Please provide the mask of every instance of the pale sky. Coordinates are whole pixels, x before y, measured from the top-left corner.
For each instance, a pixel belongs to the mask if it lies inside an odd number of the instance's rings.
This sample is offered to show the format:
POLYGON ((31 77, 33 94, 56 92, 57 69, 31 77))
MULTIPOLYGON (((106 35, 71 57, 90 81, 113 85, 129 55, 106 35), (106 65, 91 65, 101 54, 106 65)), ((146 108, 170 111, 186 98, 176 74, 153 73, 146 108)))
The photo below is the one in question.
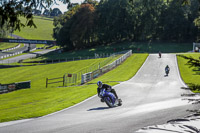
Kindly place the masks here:
MULTIPOLYGON (((51 7, 52 9, 57 8, 59 8, 63 14, 66 10, 67 12, 67 4, 63 4, 62 2, 58 1, 56 2, 60 5, 54 5, 51 7)), ((81 4, 84 0, 71 0, 71 3, 77 3, 81 4)), ((101 0, 96 0, 99 1, 101 0)))
MULTIPOLYGON (((63 4, 62 2, 58 1, 56 2, 60 5, 54 5, 51 7, 52 9, 57 8, 59 8, 63 14, 66 10, 67 12, 67 4, 63 4)), ((84 0, 71 0, 71 3, 77 3, 81 4, 84 0)))

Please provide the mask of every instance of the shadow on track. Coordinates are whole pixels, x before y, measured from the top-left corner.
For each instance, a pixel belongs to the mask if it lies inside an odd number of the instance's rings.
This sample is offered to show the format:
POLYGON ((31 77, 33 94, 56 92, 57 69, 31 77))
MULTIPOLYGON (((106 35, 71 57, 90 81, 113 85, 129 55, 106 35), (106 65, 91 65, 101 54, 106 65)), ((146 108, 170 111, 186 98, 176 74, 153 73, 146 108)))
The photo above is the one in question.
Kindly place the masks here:
POLYGON ((110 107, 96 107, 98 108, 93 108, 86 111, 100 110, 110 109, 108 108, 110 107))

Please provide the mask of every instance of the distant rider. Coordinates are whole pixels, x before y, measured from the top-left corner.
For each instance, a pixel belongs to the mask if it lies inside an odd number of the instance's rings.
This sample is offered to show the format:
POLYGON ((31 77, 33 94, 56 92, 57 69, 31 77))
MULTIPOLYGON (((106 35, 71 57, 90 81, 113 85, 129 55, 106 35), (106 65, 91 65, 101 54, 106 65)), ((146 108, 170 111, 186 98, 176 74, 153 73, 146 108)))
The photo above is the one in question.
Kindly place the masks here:
POLYGON ((161 59, 161 52, 159 50, 159 56, 161 59))
POLYGON ((98 96, 99 96, 101 89, 106 89, 106 91, 112 92, 118 100, 118 97, 115 90, 113 89, 112 88, 110 85, 104 84, 100 81, 97 82, 98 87, 97 90, 98 96))
POLYGON ((165 67, 165 71, 168 77, 168 74, 170 70, 169 66, 168 65, 165 67))

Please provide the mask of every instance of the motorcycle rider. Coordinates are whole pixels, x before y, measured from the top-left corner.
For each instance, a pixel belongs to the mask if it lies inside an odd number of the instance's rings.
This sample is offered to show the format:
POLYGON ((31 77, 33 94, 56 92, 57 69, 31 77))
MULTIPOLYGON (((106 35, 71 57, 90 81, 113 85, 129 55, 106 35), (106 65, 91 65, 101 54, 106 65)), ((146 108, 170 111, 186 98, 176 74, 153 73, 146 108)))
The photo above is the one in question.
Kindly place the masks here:
POLYGON ((159 50, 159 56, 161 59, 161 52, 159 50))
MULTIPOLYGON (((97 90, 98 96, 99 96, 101 89, 106 89, 106 91, 108 91, 114 94, 117 99, 118 99, 118 97, 115 90, 113 89, 112 88, 110 85, 104 84, 100 81, 98 81, 97 84, 98 86, 97 90)), ((102 100, 101 99, 101 101, 102 101, 102 100)))
POLYGON ((167 65, 165 68, 166 75, 168 76, 168 74, 170 70, 169 66, 167 65))

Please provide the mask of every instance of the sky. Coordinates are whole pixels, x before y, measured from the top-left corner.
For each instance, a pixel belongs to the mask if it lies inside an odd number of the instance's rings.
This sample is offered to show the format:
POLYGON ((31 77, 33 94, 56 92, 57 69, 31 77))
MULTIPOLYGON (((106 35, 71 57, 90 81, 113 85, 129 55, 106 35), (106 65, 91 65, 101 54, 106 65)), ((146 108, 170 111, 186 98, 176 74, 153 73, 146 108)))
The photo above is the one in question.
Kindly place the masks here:
MULTIPOLYGON (((55 5, 55 4, 51 7, 52 9, 57 8, 59 8, 63 14, 66 10, 67 12, 67 4, 63 4, 62 2, 58 1, 56 2, 60 5, 55 5)), ((71 0, 71 3, 77 3, 81 4, 84 0, 71 0)))
MULTIPOLYGON (((63 4, 63 3, 57 0, 57 3, 60 5, 55 5, 55 4, 51 7, 52 9, 57 8, 59 8, 63 14, 66 10, 67 12, 67 4, 63 4)), ((71 0, 71 3, 77 3, 81 4, 84 0, 71 0)), ((101 0, 96 0, 99 1, 101 0)))

